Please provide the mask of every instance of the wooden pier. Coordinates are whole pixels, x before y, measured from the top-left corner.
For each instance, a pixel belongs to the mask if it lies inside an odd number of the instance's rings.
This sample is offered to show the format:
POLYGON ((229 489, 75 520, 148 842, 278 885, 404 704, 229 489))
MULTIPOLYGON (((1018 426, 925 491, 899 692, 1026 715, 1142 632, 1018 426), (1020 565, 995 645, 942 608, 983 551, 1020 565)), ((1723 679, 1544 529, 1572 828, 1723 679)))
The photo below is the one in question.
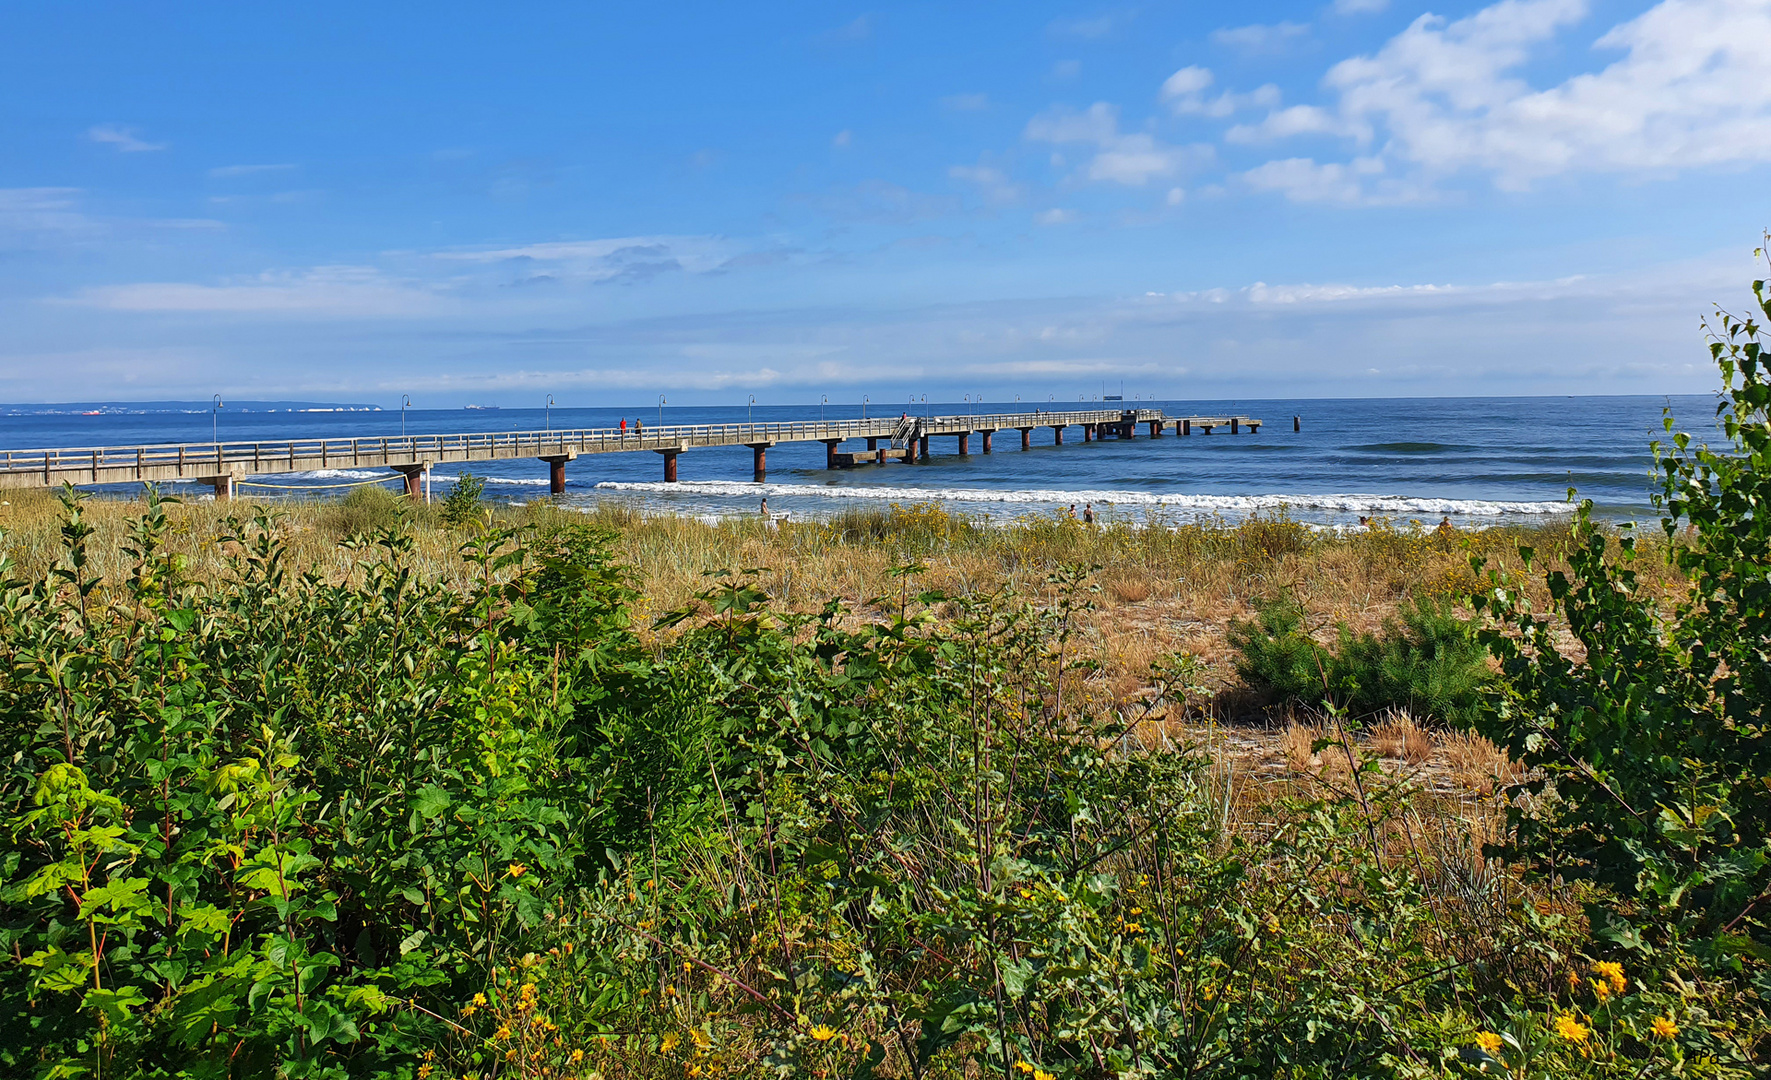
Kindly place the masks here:
POLYGON ((1080 426, 1084 442, 1105 438, 1131 439, 1141 424, 1152 439, 1172 427, 1178 435, 1209 434, 1215 429, 1258 432, 1262 421, 1247 417, 1166 417, 1160 410, 1119 409, 792 422, 583 429, 531 432, 388 436, 332 439, 0 450, 0 489, 147 482, 193 482, 210 484, 223 499, 246 477, 329 469, 383 467, 405 475, 408 494, 419 494, 422 478, 435 464, 533 458, 549 464, 551 492, 564 492, 566 464, 583 455, 648 451, 661 455, 665 482, 678 481, 677 458, 696 448, 743 446, 753 451, 753 480, 764 479, 767 448, 787 442, 823 442, 828 468, 920 462, 931 454, 931 438, 956 438, 958 454, 970 453, 974 434, 982 453, 992 453, 994 436, 1007 430, 1020 433, 1020 450, 1030 450, 1032 431, 1050 427, 1059 446, 1067 429, 1080 426), (866 440, 866 451, 838 449, 850 440, 866 440))

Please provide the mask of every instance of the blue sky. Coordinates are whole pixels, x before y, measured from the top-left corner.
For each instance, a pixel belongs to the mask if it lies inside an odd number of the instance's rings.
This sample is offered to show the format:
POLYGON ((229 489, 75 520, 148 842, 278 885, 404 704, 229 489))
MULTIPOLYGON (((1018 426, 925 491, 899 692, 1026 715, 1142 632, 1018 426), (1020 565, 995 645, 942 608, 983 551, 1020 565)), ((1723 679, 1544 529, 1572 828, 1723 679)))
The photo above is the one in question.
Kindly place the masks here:
POLYGON ((617 5, 206 5, 8 4, 0 59, 0 400, 313 397, 427 405, 567 403, 795 401, 1067 395, 1108 387, 1165 398, 1695 392, 1713 385, 1697 320, 1714 306, 1744 303, 1771 157, 1771 0, 1505 0, 1498 4, 1333 0, 1315 4, 617 5))

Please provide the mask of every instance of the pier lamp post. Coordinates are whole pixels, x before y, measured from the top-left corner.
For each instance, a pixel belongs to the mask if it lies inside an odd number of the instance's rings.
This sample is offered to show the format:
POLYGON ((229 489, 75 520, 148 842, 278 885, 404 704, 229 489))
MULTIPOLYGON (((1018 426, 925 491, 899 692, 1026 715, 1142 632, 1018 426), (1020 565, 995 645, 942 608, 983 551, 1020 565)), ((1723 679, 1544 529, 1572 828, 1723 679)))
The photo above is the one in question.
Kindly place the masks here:
POLYGON ((748 396, 747 411, 747 426, 752 425, 752 413, 753 407, 756 401, 754 394, 748 396))
POLYGON ((218 431, 218 418, 219 410, 224 404, 222 398, 218 393, 213 396, 212 421, 212 441, 219 444, 218 431))
POLYGON ((406 412, 411 403, 409 395, 403 395, 402 400, 401 423, 401 434, 403 440, 406 435, 406 412))
POLYGON ((667 402, 665 396, 661 394, 659 397, 659 404, 658 408, 659 412, 659 427, 662 428, 662 409, 667 402))
POLYGON ((924 418, 926 419, 929 415, 928 408, 928 399, 926 393, 920 396, 923 409, 924 418))
POLYGON ((820 408, 820 423, 823 424, 825 417, 825 406, 828 401, 827 395, 821 395, 820 408))
POLYGON ((870 400, 868 396, 864 394, 862 404, 862 418, 864 422, 866 420, 867 408, 870 400))
POLYGON ((546 431, 551 432, 551 409, 554 404, 554 396, 550 394, 546 398, 544 426, 546 431))
POLYGON ((966 404, 968 409, 968 416, 973 412, 970 402, 971 398, 969 394, 962 394, 962 403, 966 404))

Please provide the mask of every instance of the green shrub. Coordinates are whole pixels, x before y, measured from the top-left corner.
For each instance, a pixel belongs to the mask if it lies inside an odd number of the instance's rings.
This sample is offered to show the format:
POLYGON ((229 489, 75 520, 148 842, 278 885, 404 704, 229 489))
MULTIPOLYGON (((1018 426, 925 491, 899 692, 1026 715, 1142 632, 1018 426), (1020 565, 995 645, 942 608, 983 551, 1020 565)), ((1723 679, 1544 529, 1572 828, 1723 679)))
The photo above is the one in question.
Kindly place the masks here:
POLYGON ((465 471, 458 474, 453 487, 442 503, 441 516, 445 525, 456 529, 481 520, 485 481, 481 478, 465 471))
POLYGON ((1423 595, 1401 610, 1401 618, 1388 620, 1379 634, 1353 633, 1344 624, 1339 627, 1335 649, 1320 647, 1304 630, 1302 609, 1288 596, 1258 604, 1256 621, 1232 623, 1229 640, 1238 653, 1237 672, 1249 684, 1283 700, 1298 700, 1315 706, 1331 701, 1358 718, 1395 706, 1451 723, 1465 724, 1474 719, 1483 695, 1492 680, 1487 664, 1487 651, 1470 624, 1458 618, 1446 605, 1423 595))
MULTIPOLYGON (((1766 1050, 1764 1000, 1771 996, 1771 626, 1771 433, 1771 381, 1757 323, 1721 313, 1709 347, 1722 375, 1719 446, 1695 440, 1665 419, 1671 445, 1654 443, 1662 486, 1655 498, 1672 563, 1688 583, 1688 592, 1664 604, 1637 588, 1635 538, 1627 528, 1614 546, 1591 520, 1591 501, 1579 505, 1566 572, 1552 571, 1544 578, 1556 611, 1583 651, 1573 660, 1557 647, 1554 624, 1533 608, 1506 576, 1493 573, 1479 603, 1491 622, 1483 638, 1503 664, 1507 690, 1483 725, 1486 732, 1532 769, 1529 797, 1511 803, 1512 839, 1501 852, 1548 875, 1593 882, 1604 891, 1588 912, 1602 940, 1623 960, 1664 972, 1678 970, 1687 949, 1696 955, 1703 976, 1725 980, 1741 993, 1731 1007, 1766 1050)), ((1762 281, 1752 283, 1758 308, 1771 320, 1771 300, 1762 281)), ((1521 547, 1528 568, 1535 553, 1521 547)))

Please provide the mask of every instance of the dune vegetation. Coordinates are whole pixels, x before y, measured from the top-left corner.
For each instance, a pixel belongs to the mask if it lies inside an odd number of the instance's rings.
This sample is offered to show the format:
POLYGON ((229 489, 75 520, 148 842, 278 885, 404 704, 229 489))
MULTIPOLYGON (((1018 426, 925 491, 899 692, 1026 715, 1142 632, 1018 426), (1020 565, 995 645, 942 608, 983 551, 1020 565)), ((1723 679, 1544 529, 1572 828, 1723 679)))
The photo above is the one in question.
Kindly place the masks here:
POLYGON ((14 495, 0 511, 0 750, 0 916, 8 958, 0 989, 0 1062, 8 1075, 55 1077, 930 1077, 1755 1076, 1771 1064, 1771 753, 1763 713, 1771 695, 1771 522, 1771 390, 1752 324, 1717 327, 1728 445, 1706 447, 1674 434, 1660 450, 1666 527, 1649 536, 1590 522, 1456 534, 1392 524, 1338 537, 1280 518, 1176 527, 1036 518, 997 527, 911 506, 772 528, 546 506, 445 512, 365 489, 338 503, 278 507, 14 495))

